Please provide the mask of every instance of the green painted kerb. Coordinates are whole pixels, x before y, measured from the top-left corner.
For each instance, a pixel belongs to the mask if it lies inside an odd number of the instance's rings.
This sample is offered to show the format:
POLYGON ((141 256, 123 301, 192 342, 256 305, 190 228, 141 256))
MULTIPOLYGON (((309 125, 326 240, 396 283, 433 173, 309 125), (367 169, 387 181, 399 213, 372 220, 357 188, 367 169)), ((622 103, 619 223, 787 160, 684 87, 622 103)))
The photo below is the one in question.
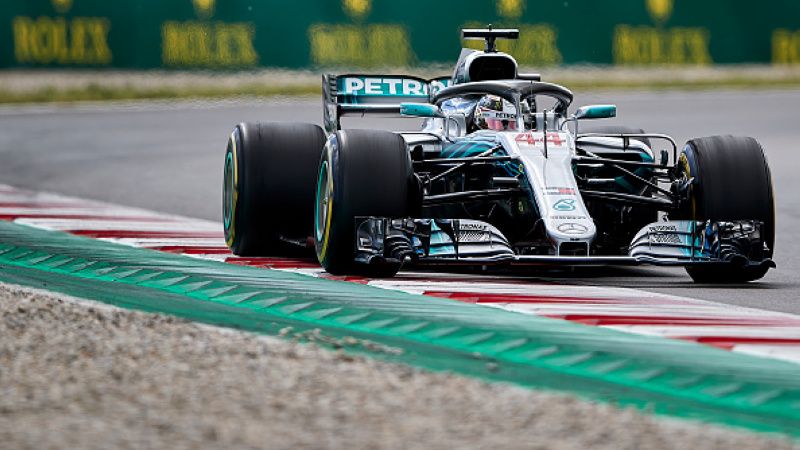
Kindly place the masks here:
POLYGON ((315 336, 315 340, 350 351, 434 370, 447 370, 492 381, 506 381, 524 386, 554 389, 659 413, 704 420, 762 431, 776 431, 800 437, 800 365, 729 352, 682 341, 634 335, 447 300, 257 268, 243 267, 123 246, 57 232, 51 232, 0 221, 0 277, 2 281, 51 290, 129 308, 172 314, 193 320, 269 334, 293 336, 315 336))

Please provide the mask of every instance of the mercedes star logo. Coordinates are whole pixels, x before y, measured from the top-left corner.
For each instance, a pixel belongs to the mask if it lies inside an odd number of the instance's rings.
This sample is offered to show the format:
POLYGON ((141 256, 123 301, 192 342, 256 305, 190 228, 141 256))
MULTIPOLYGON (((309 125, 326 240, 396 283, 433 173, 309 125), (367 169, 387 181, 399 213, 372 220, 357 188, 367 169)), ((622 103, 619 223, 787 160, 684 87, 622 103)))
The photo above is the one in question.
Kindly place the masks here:
POLYGON ((588 227, 577 223, 561 223, 557 228, 557 230, 566 234, 582 234, 588 231, 588 227))

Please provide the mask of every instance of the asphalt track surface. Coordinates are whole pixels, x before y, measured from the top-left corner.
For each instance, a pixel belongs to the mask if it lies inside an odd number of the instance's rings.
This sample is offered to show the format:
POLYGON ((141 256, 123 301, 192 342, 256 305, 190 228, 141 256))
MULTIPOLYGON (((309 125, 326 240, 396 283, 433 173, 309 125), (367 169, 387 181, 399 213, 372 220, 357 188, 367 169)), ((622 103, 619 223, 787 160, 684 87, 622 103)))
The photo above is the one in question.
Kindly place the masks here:
MULTIPOLYGON (((36 190, 42 190, 219 221, 222 177, 222 157, 228 133, 238 121, 299 121, 321 123, 321 101, 317 99, 277 99, 265 101, 171 102, 60 106, 21 106, 0 108, 0 183, 36 190)), ((680 268, 612 268, 557 271, 518 272, 518 276, 551 279, 566 283, 627 287, 778 311, 800 313, 800 247, 797 230, 800 225, 800 149, 797 145, 800 135, 796 113, 800 100, 800 91, 719 91, 711 92, 610 92, 576 96, 575 104, 617 103, 619 117, 605 123, 623 124, 672 135, 681 146, 688 138, 718 134, 750 135, 763 144, 772 169, 777 208, 777 241, 775 258, 778 266, 760 282, 734 286, 695 285, 680 268)), ((412 130, 414 121, 351 119, 344 122, 345 127, 394 127, 398 124, 412 130)))

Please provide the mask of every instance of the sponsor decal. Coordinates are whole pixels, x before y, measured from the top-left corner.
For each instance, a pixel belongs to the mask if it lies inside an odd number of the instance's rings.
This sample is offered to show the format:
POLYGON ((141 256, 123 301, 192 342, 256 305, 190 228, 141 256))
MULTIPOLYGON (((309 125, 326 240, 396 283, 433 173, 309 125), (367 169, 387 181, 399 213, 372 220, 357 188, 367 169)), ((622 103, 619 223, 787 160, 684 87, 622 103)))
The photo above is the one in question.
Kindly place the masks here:
POLYGON ((243 67, 256 65, 260 59, 254 45, 255 33, 255 24, 251 22, 232 22, 210 21, 214 14, 216 0, 192 0, 192 4, 199 21, 165 21, 161 27, 162 63, 167 66, 178 67, 243 67))
POLYGON ((516 115, 511 113, 499 112, 488 110, 489 111, 484 111, 480 113, 482 117, 487 118, 492 118, 502 120, 511 120, 516 119, 516 115))
POLYGON ((430 91, 435 92, 449 85, 449 80, 433 80, 429 84, 421 80, 411 78, 393 77, 389 78, 373 77, 347 77, 339 79, 339 88, 342 93, 346 95, 363 96, 408 96, 427 97, 430 91))
POLYGON ((772 62, 776 64, 800 64, 800 30, 794 30, 782 28, 774 30, 772 34, 772 62))
MULTIPOLYGON (((519 144, 523 143, 529 145, 533 145, 542 144, 544 140, 543 134, 539 132, 526 132, 522 133, 518 133, 514 140, 519 144)), ((547 141, 548 145, 561 146, 566 142, 561 137, 559 133, 551 132, 553 133, 547 133, 547 141)))
POLYGON ((613 47, 612 51, 614 63, 620 65, 641 65, 664 64, 687 65, 705 65, 713 63, 709 48, 710 38, 710 31, 703 27, 675 27, 667 28, 663 25, 672 17, 674 0, 645 0, 645 6, 655 26, 634 26, 626 24, 621 24, 615 27, 613 37, 613 47))
POLYGON ((411 46, 409 33, 405 26, 400 24, 331 24, 317 23, 311 25, 308 30, 310 58, 313 64, 324 66, 356 66, 365 68, 410 66, 414 61, 415 57, 411 46))
POLYGON ((588 232, 588 227, 581 224, 569 222, 570 223, 563 223, 557 226, 557 230, 563 233, 568 234, 582 234, 588 232))
POLYGON ((346 14, 352 18, 356 20, 362 19, 370 12, 371 6, 371 0, 343 0, 342 7, 346 14))
POLYGON ((474 243, 487 242, 491 240, 491 238, 488 225, 484 223, 465 222, 459 222, 458 227, 458 241, 462 243, 474 243))
POLYGON ((247 22, 233 23, 201 20, 181 22, 171 21, 164 22, 161 29, 162 45, 162 61, 164 65, 178 67, 240 67, 256 65, 260 59, 254 45, 255 31, 255 24, 247 22))
POLYGON ((561 199, 553 204, 553 209, 559 211, 574 211, 576 208, 575 204, 576 200, 574 199, 561 199))
POLYGON ((699 27, 681 27, 667 28, 625 25, 617 25, 614 30, 613 51, 614 63, 618 65, 645 65, 664 64, 687 65, 707 65, 713 63, 709 48, 710 38, 710 33, 708 29, 699 27))
POLYGON ((680 233, 685 233, 689 230, 683 230, 680 224, 668 223, 670 224, 663 224, 651 225, 647 227, 649 243, 654 244, 685 245, 691 242, 690 237, 681 235, 680 233))
POLYGON ((476 223, 459 223, 459 230, 464 231, 484 231, 488 229, 488 227, 486 224, 476 223))
MULTIPOLYGON (((112 61, 112 53, 108 43, 108 37, 111 27, 111 21, 104 17, 74 17, 70 18, 41 16, 35 18, 23 16, 13 17, 12 25, 15 57, 17 63, 26 64, 96 65, 109 65, 112 61)), ((53 4, 58 12, 66 12, 73 3, 60 1, 53 4)))
POLYGON ((512 19, 518 19, 522 14, 525 4, 524 0, 496 0, 497 2, 496 6, 497 12, 500 16, 505 18, 512 19))
POLYGON ((215 0, 192 0, 195 11, 198 16, 204 19, 208 19, 213 15, 215 3, 215 0))
POLYGON ((574 188, 564 187, 545 187, 545 195, 576 195, 576 191, 574 188))
POLYGON ((673 0, 646 0, 647 9, 653 21, 657 23, 662 23, 669 19, 672 13, 673 7, 673 0))
POLYGON ((554 215, 549 217, 554 220, 585 220, 589 217, 581 215, 579 216, 564 215, 554 215))
POLYGON ((54 8, 59 14, 63 14, 69 11, 72 6, 73 0, 52 0, 52 5, 53 3, 54 8))
POLYGON ((649 228, 650 231, 655 233, 660 232, 675 232, 679 231, 677 226, 675 225, 651 225, 649 228))

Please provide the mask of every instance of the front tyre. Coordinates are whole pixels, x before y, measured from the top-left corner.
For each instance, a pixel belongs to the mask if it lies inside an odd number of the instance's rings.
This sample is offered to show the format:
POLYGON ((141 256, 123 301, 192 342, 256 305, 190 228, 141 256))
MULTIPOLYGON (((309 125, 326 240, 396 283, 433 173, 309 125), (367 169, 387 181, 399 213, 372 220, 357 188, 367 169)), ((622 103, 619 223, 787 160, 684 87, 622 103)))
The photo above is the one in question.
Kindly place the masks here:
MULTIPOLYGON (((772 258, 775 240, 775 219, 773 191, 770 170, 761 145, 753 137, 713 136, 690 140, 683 149, 679 161, 679 168, 687 178, 695 178, 690 189, 689 203, 682 216, 698 221, 716 221, 757 220, 763 223, 763 239, 767 246, 766 257, 772 258)), ((744 283, 762 278, 770 268, 767 264, 759 266, 693 266, 685 269, 696 283, 744 283)))
POLYGON ((337 275, 359 274, 375 277, 393 277, 402 265, 397 262, 381 262, 374 264, 359 264, 355 262, 357 217, 405 218, 411 214, 412 185, 413 171, 410 156, 402 136, 387 131, 359 130, 347 130, 338 132, 330 137, 325 147, 318 167, 316 201, 314 211, 314 232, 316 251, 319 262, 327 272, 337 275))

